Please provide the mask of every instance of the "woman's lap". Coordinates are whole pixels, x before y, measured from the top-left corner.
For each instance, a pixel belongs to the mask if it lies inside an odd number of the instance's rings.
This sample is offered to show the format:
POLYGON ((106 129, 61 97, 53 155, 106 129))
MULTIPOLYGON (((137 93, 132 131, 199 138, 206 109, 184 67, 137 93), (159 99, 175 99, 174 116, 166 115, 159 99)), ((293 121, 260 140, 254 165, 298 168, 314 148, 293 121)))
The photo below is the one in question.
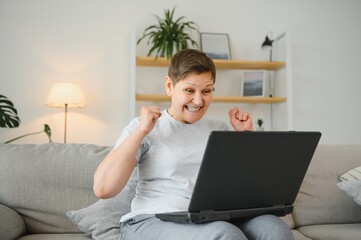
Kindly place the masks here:
POLYGON ((275 239, 280 240, 293 239, 292 234, 285 223, 277 217, 269 215, 261 216, 242 223, 239 227, 231 223, 224 221, 219 221, 201 224, 175 223, 162 221, 154 217, 154 215, 140 215, 121 223, 121 240, 182 240, 186 239, 189 240, 193 239, 202 240, 224 240, 268 239, 275 239))

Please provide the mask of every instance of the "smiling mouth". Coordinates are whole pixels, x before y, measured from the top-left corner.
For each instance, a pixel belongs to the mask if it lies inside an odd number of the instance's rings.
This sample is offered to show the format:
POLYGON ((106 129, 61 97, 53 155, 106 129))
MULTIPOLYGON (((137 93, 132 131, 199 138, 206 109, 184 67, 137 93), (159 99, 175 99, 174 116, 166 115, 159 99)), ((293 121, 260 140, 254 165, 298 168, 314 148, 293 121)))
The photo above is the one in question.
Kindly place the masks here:
POLYGON ((191 112, 196 112, 201 111, 199 110, 203 107, 197 107, 185 106, 186 109, 191 112))

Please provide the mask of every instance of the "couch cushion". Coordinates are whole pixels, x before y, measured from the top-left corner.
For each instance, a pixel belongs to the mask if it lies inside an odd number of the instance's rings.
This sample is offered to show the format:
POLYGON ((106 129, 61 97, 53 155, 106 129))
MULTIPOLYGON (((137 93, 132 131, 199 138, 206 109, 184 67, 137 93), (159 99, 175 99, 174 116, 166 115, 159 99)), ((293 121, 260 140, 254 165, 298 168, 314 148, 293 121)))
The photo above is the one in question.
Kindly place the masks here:
POLYGON ((88 206, 97 201, 92 189, 93 183, 93 175, 98 165, 112 148, 87 144, 56 144, 44 144, 38 145, 28 144, 24 145, 4 144, 0 144, 0 203, 8 206, 16 210, 23 217, 29 233, 60 233, 81 232, 67 217, 65 213, 70 210, 77 209, 88 206))
POLYGON ((297 230, 293 229, 291 230, 294 238, 294 240, 312 240, 312 239, 305 236, 297 230))
POLYGON ((321 224, 352 223, 361 223, 361 208, 350 198, 340 190, 337 186, 340 176, 349 170, 361 165, 361 146, 331 145, 319 145, 317 148, 295 202, 294 206, 294 210, 292 214, 296 227, 308 225, 321 224))
POLYGON ((11 240, 16 239, 24 234, 25 234, 26 230, 25 224, 23 220, 19 214, 13 210, 1 204, 0 205, 0 239, 3 240, 11 240))
POLYGON ((294 222, 291 214, 288 214, 288 215, 280 217, 281 219, 282 220, 287 224, 290 229, 293 229, 294 227, 294 222))
POLYGON ((85 208, 79 210, 67 212, 67 216, 88 236, 96 240, 116 240, 120 238, 120 218, 131 210, 130 204, 135 195, 135 190, 137 182, 137 167, 133 172, 128 182, 121 192, 115 197, 108 199, 100 199, 95 203, 85 208))
POLYGON ((326 225, 306 226, 296 229, 306 236, 312 239, 325 240, 352 240, 361 239, 361 223, 356 223, 358 224, 332 224, 326 225))

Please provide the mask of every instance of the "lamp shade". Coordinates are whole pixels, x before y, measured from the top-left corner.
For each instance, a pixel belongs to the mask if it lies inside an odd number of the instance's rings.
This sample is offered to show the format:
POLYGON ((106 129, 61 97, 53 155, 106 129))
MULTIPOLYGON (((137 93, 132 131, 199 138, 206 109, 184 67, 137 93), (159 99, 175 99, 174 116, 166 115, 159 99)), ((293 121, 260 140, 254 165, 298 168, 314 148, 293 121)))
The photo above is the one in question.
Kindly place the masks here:
POLYGON ((85 99, 83 95, 82 91, 79 85, 71 83, 59 82, 61 83, 55 83, 52 87, 48 97, 46 101, 46 106, 53 107, 58 107, 62 108, 66 106, 70 108, 78 108, 85 107, 86 105, 85 99))
POLYGON ((267 35, 263 43, 262 44, 262 50, 266 51, 270 51, 272 48, 272 46, 273 40, 270 40, 270 39, 267 35))

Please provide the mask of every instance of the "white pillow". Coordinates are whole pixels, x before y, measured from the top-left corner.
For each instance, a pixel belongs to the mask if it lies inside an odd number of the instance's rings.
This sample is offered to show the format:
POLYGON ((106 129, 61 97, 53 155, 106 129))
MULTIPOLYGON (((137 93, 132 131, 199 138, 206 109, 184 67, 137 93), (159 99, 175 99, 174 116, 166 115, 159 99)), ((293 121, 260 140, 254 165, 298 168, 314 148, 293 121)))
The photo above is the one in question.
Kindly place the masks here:
POLYGON ((343 181, 360 180, 361 180, 361 166, 360 166, 358 167, 357 167, 353 169, 352 169, 341 176, 340 175, 340 180, 343 181))
POLYGON ((337 183, 337 186, 343 191, 350 197, 352 197, 355 202, 359 205, 361 205, 361 166, 353 169, 352 169, 341 176, 340 177, 341 182, 337 183))

